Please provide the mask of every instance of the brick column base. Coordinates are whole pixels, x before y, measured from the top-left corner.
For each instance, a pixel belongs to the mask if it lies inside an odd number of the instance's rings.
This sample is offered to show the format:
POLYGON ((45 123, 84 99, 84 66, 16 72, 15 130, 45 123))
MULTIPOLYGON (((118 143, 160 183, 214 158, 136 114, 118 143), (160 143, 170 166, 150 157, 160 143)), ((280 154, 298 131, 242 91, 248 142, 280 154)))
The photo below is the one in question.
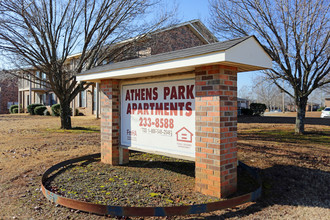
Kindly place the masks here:
POLYGON ((225 197, 235 192, 237 188, 237 95, 237 69, 232 67, 217 65, 212 66, 207 66, 196 68, 195 73, 195 82, 196 96, 195 100, 196 128, 196 159, 195 182, 196 190, 204 194, 219 197, 225 197))
POLYGON ((119 150, 119 140, 120 122, 119 111, 120 107, 119 94, 120 96, 119 81, 117 80, 102 80, 100 84, 101 96, 101 157, 101 161, 108 164, 115 165, 124 164, 129 162, 129 149, 122 149, 122 151, 119 150))

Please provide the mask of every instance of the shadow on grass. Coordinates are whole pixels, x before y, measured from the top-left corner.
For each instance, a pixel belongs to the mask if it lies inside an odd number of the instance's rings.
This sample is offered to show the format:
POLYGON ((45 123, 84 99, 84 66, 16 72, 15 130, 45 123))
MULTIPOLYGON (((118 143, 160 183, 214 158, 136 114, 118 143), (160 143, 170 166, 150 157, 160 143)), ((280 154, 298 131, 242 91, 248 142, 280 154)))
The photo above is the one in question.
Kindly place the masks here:
POLYGON ((100 131, 100 127, 95 126, 91 126, 89 127, 74 127, 71 129, 70 130, 85 131, 97 132, 97 131, 99 132, 100 131))
POLYGON ((70 129, 46 129, 46 131, 60 133, 99 133, 100 131, 100 127, 98 126, 91 126, 87 127, 74 127, 70 129))
POLYGON ((265 169, 258 170, 263 180, 263 196, 255 203, 247 207, 247 208, 236 211, 230 211, 220 215, 214 215, 203 218, 197 218, 200 219, 225 219, 235 217, 241 218, 242 217, 252 215, 268 207, 275 205, 302 206, 309 207, 330 208, 330 200, 329 196, 330 186, 330 173, 324 171, 294 166, 276 165, 275 166, 265 169))
POLYGON ((170 158, 163 156, 159 155, 142 153, 143 152, 130 151, 133 152, 134 154, 133 158, 131 153, 130 156, 130 160, 128 164, 122 166, 133 167, 139 168, 137 167, 146 168, 161 168, 169 170, 173 172, 174 172, 192 177, 195 177, 195 163, 191 161, 189 161, 178 159, 170 158))
MULTIPOLYGON (((309 153, 304 153, 295 151, 295 149, 290 150, 290 148, 283 149, 279 150, 276 146, 262 146, 245 144, 244 142, 244 144, 240 144, 238 145, 240 149, 246 151, 244 152, 249 152, 253 153, 257 151, 259 153, 263 154, 265 158, 271 158, 288 159, 294 161, 295 161, 300 164, 308 164, 312 166, 319 164, 326 166, 329 164, 329 158, 325 155, 329 153, 330 152, 326 149, 317 149, 320 153, 324 153, 324 156, 320 157, 318 156, 312 155, 309 153)), ((308 147, 315 150, 315 147, 312 146, 308 147)))
MULTIPOLYGON (((329 195, 330 187, 330 173, 317 169, 313 169, 289 165, 275 165, 265 169, 258 169, 262 179, 263 185, 263 196, 255 203, 243 209, 234 211, 230 210, 223 214, 204 217, 204 219, 225 219, 233 217, 242 217, 251 215, 273 205, 278 205, 301 206, 311 207, 330 208, 330 199, 329 195)), ((127 166, 139 167, 162 168, 187 175, 187 170, 190 176, 194 176, 194 163, 189 161, 185 162, 137 161, 131 161, 127 166)), ((291 152, 284 153, 283 157, 294 160, 298 160, 300 164, 307 163, 312 165, 321 161, 314 161, 313 156, 306 154, 291 152)), ((239 189, 246 187, 243 191, 249 192, 254 190, 255 183, 248 178, 245 178, 240 171, 237 172, 241 175, 238 178, 239 189), (247 184, 251 188, 246 188, 247 184)), ((266 154, 271 157, 276 155, 276 148, 269 147, 269 149, 253 149, 259 152, 266 154)), ((327 166, 327 160, 323 161, 323 165, 327 166)), ((203 217, 199 215, 198 219, 203 219, 203 217)), ((190 219, 196 219, 195 217, 190 219)))
POLYGON ((323 131, 307 132, 303 135, 295 135, 293 131, 279 130, 263 130, 259 129, 261 130, 241 131, 238 134, 238 138, 242 140, 254 140, 269 141, 273 141, 283 143, 303 143, 301 144, 308 143, 315 143, 329 145, 330 147, 330 130, 328 131, 323 131))
POLYGON ((29 114, 25 113, 23 114, 0 114, 0 121, 3 121, 1 120, 6 121, 10 120, 13 121, 18 120, 22 120, 22 118, 27 118, 25 117, 30 116, 29 114))

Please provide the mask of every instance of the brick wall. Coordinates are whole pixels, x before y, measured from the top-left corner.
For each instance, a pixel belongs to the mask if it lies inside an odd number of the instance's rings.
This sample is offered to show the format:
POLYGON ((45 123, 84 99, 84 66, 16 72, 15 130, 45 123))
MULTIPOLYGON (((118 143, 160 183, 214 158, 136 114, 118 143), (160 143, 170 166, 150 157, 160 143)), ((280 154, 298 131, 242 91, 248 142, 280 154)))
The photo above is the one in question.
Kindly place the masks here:
MULTIPOLYGON (((195 172, 196 190, 204 194, 219 197, 225 197, 235 192, 237 187, 237 86, 237 68, 220 65, 214 65, 196 68, 195 73, 195 114, 196 120, 195 124, 196 150, 195 157, 196 168, 195 172)), ((101 96, 101 158, 102 162, 115 165, 120 163, 120 155, 122 155, 122 163, 128 163, 128 150, 125 149, 120 153, 120 95, 119 80, 102 80, 100 84, 101 96)))
POLYGON ((116 62, 133 59, 141 57, 146 57, 152 55, 168 52, 182 49, 199 46, 205 44, 202 40, 197 37, 187 26, 182 26, 154 34, 149 38, 147 37, 140 40, 126 45, 122 45, 114 50, 111 55, 110 60, 116 62))
POLYGON ((196 97, 195 101, 196 127, 196 170, 195 172, 196 190, 204 194, 219 197, 224 197, 236 191, 237 185, 237 148, 236 144, 237 138, 237 72, 236 68, 218 65, 197 68, 195 72, 195 85, 196 97))
MULTIPOLYGON (((101 151, 101 161, 108 164, 117 165, 120 163, 120 154, 119 149, 120 133, 120 103, 119 94, 120 96, 119 80, 102 80, 100 84, 101 96, 101 151)), ((122 149, 122 163, 128 163, 128 149, 122 149)))
POLYGON ((199 46, 204 44, 188 27, 184 26, 176 28, 163 32, 157 34, 153 36, 151 42, 150 41, 151 53, 152 55, 162 53, 178 50, 193 47, 199 46))
MULTIPOLYGON (((142 50, 146 50, 150 49, 150 54, 144 54, 144 56, 148 56, 177 50, 193 47, 199 46, 204 44, 187 26, 184 26, 176 28, 153 35, 150 39, 144 39, 140 42, 136 42, 132 45, 127 46, 129 49, 126 48, 124 52, 121 50, 116 51, 111 54, 115 58, 115 62, 121 62, 119 61, 134 59, 139 57, 138 52, 142 50)), ((79 109, 79 111, 85 115, 89 115, 93 114, 92 107, 92 93, 87 93, 87 106, 79 109)), ((94 85, 86 89, 91 91, 94 85)))
POLYGON ((18 91, 17 78, 9 77, 8 78, 2 79, 0 82, 0 89, 1 87, 0 94, 0 114, 5 114, 9 113, 8 106, 8 102, 18 102, 18 91))

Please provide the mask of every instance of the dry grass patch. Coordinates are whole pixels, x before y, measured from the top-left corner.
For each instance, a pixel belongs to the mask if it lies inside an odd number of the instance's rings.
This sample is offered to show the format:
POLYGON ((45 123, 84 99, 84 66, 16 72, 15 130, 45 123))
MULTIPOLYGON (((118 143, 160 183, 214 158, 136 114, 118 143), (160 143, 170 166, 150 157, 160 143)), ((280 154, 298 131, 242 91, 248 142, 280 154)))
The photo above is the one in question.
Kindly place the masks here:
MULTIPOLYGON (((186 216, 187 219, 330 219, 330 202, 329 198, 330 176, 329 126, 311 125, 306 125, 306 131, 310 132, 305 136, 296 136, 292 134, 294 125, 286 124, 276 124, 238 123, 238 129, 239 139, 238 143, 239 149, 239 158, 249 165, 258 169, 264 181, 263 189, 265 194, 257 203, 251 203, 225 210, 194 216, 186 216)), ((60 124, 60 119, 55 117, 20 115, 0 115, 0 219, 108 219, 110 218, 81 212, 58 206, 46 200, 40 191, 40 184, 41 176, 46 169, 55 164, 65 160, 84 155, 98 153, 100 149, 100 138, 99 129, 100 121, 90 117, 72 117, 73 126, 77 129, 66 131, 59 130, 60 124)), ((180 215, 172 219, 184 219, 180 215)))

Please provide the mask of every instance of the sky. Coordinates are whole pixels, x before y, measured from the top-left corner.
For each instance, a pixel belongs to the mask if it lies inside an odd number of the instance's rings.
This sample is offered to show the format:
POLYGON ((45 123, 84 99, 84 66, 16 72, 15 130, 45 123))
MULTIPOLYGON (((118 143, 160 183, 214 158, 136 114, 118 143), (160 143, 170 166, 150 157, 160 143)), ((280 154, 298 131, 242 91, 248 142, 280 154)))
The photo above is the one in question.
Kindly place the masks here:
MULTIPOLYGON (((209 26, 208 21, 210 17, 209 12, 209 1, 207 0, 167 0, 169 4, 173 4, 173 2, 176 2, 178 6, 178 18, 183 22, 196 19, 200 19, 203 23, 205 25, 212 31, 210 27, 209 26)), ((238 92, 243 86, 247 86, 249 87, 253 85, 253 81, 252 83, 253 78, 261 74, 262 73, 258 72, 254 71, 255 72, 246 72, 238 73, 238 92)))

